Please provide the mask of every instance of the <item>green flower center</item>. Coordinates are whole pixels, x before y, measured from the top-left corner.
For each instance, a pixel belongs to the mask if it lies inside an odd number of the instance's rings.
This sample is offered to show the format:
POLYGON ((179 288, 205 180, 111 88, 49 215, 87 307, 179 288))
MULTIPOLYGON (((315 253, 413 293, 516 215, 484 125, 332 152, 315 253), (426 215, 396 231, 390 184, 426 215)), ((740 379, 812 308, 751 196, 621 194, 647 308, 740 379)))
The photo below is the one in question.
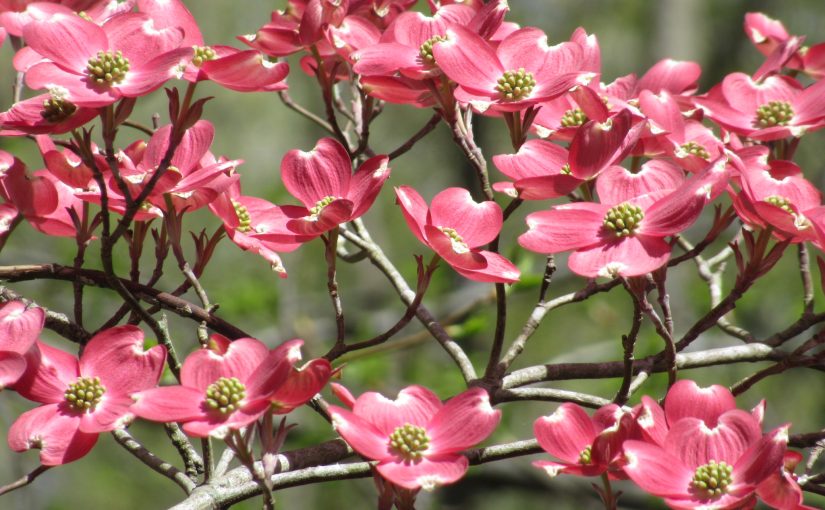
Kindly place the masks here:
POLYGON ((790 214, 794 214, 794 211, 790 208, 791 204, 790 200, 785 197, 777 195, 773 195, 764 199, 764 201, 770 204, 780 208, 786 212, 790 214))
POLYGON ((561 125, 564 127, 577 127, 582 125, 588 121, 588 118, 581 108, 574 108, 566 111, 561 119, 561 125))
POLYGON ((238 201, 232 200, 232 204, 239 222, 239 225, 234 229, 239 232, 246 233, 252 230, 251 223, 251 217, 246 207, 238 201))
POLYGON ((569 164, 566 164, 561 167, 560 172, 563 175, 572 175, 572 171, 569 164))
POLYGON ((592 446, 590 445, 580 452, 579 459, 579 463, 582 464, 586 465, 591 463, 591 450, 592 446))
POLYGON ((315 221, 324 208, 330 204, 337 199, 337 197, 331 196, 326 196, 317 202, 313 208, 309 209, 311 219, 315 221))
POLYGON ((77 108, 74 104, 69 101, 59 97, 51 96, 51 97, 43 101, 43 109, 40 113, 41 117, 47 122, 55 124, 64 121, 70 117, 76 112, 77 108))
POLYGON ((216 411, 224 415, 229 414, 240 408, 240 402, 246 397, 245 385, 234 377, 230 378, 222 377, 207 387, 206 394, 206 404, 209 409, 216 411))
POLYGON ((419 54, 422 60, 426 64, 431 65, 435 65, 435 58, 432 52, 433 46, 435 43, 446 41, 448 37, 441 35, 435 35, 426 41, 421 45, 419 50, 419 54))
POLYGON ((705 147, 698 143, 694 141, 690 141, 680 146, 681 150, 692 155, 699 157, 705 160, 710 160, 710 154, 705 147))
POLYGON ((462 237, 457 233, 455 229, 448 227, 440 227, 439 225, 438 229, 443 233, 449 237, 451 242, 453 251, 460 254, 469 252, 470 250, 467 244, 464 242, 462 237))
POLYGON ((522 67, 517 70, 510 70, 505 72, 498 80, 496 88, 504 101, 517 101, 529 96, 536 84, 535 80, 532 73, 528 72, 522 67))
POLYGON ((77 14, 78 16, 87 21, 94 22, 94 20, 84 11, 81 11, 77 12, 77 14))
POLYGON ((86 70, 88 75, 91 80, 100 85, 111 85, 120 83, 125 77, 130 68, 129 60, 123 56, 121 51, 114 52, 108 51, 98 51, 97 56, 89 59, 86 70))
POLYGON ((101 383, 99 377, 80 377, 68 386, 64 393, 64 399, 73 410, 82 412, 89 411, 93 411, 102 398, 105 393, 106 389, 101 383))
POLYGON ((410 462, 419 461, 422 457, 422 452, 426 451, 429 445, 430 440, 424 428, 407 423, 402 426, 397 427, 389 437, 389 446, 406 461, 410 462))
POLYGON ((787 125, 794 116, 794 112, 790 103, 783 101, 771 101, 757 108, 755 127, 760 128, 766 128, 781 125, 787 125))
POLYGON ((214 60, 217 56, 217 54, 211 47, 207 46, 202 47, 200 46, 194 46, 194 56, 192 62, 195 66, 200 67, 203 63, 207 61, 214 60))
POLYGON ((698 492, 704 496, 710 498, 715 498, 727 492, 727 488, 730 484, 732 480, 732 473, 733 467, 724 462, 717 463, 713 459, 708 463, 697 468, 691 483, 692 487, 698 492))
POLYGON ((603 225, 614 232, 617 237, 623 237, 632 235, 638 227, 641 221, 644 217, 644 213, 640 207, 629 203, 623 203, 609 209, 605 216, 603 225))

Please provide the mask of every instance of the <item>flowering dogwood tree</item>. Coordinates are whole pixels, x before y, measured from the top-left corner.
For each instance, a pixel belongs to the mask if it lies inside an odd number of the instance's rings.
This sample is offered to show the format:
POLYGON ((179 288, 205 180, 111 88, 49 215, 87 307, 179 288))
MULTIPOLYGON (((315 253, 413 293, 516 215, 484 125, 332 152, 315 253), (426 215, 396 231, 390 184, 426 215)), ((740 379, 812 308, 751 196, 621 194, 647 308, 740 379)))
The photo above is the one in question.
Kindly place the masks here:
MULTIPOLYGON (((622 493, 634 493, 676 509, 816 508, 825 492, 825 421, 798 431, 792 424, 806 414, 773 417, 764 398, 750 410, 739 397, 767 378, 783 381, 789 371, 825 372, 825 313, 817 297, 825 283, 825 206, 811 169, 802 167, 795 154, 825 122, 825 43, 810 44, 761 12, 745 16, 745 34, 764 58, 756 69, 734 70, 710 88, 700 89, 701 64, 665 58, 643 74, 604 79, 598 38, 580 27, 566 40, 550 39, 541 28, 513 24, 506 0, 291 0, 251 35, 238 36, 244 49, 207 42, 183 0, 72 0, 45 2, 0 0, 0 40, 12 49, 16 86, 0 121, 0 249, 24 244, 26 223, 40 236, 73 240, 71 257, 55 249, 50 263, 5 259, 0 271, 0 387, 33 403, 3 431, 13 452, 37 450, 24 477, 0 488, 1 495, 37 482, 47 469, 71 470, 78 458, 92 458, 101 435, 111 435, 124 452, 182 489, 177 510, 224 508, 253 497, 273 509, 282 489, 371 476, 377 509, 412 510, 423 505, 421 496, 498 462, 520 462, 539 473, 594 478, 592 501, 609 510, 623 508, 622 493), (243 279, 244 265, 268 264, 277 276, 256 284, 274 288, 295 277, 282 255, 293 251, 320 269, 331 307, 311 312, 335 323, 327 336, 311 340, 246 332, 243 318, 223 314, 204 280, 212 272, 243 279), (247 180, 242 154, 215 155, 212 142, 235 127, 212 122, 203 80, 233 92, 272 97, 325 133, 282 154, 272 151, 269 182, 293 196, 286 203, 274 204, 247 180), (628 316, 602 333, 624 355, 551 363, 535 353, 536 342, 560 340, 540 325, 574 304, 606 297, 629 302, 628 316), (364 388, 356 399, 349 388, 370 386, 347 362, 411 344, 400 333, 416 321, 443 354, 439 370, 453 372, 461 387, 449 393, 400 369, 395 381, 364 388), (752 288, 782 265, 793 264, 801 279, 800 296, 790 287, 775 290, 776 307, 801 308, 797 318, 777 331, 749 330, 731 314, 752 288), (465 161, 438 169, 463 184, 431 189, 418 177, 391 169, 441 126, 465 161), (365 338, 354 327, 368 311, 348 305, 347 294, 391 287, 402 307, 382 331, 365 338), (424 127, 394 126, 408 141, 387 149, 376 121, 385 107, 432 114, 424 127), (711 300, 690 310, 672 309, 688 277, 705 283, 711 300), (289 93, 290 73, 301 73, 317 86, 320 106, 298 104, 289 93), (475 136, 474 120, 482 117, 507 143, 507 150, 486 148, 475 136), (135 424, 164 431, 173 456, 158 453, 135 432, 135 424), (466 288, 477 296, 453 315, 427 305, 443 294, 467 301, 466 288), (63 302, 16 285, 36 280, 56 280, 63 302), (392 215, 409 228, 381 240, 369 231, 392 215), (719 384, 730 366, 759 362, 730 387, 719 384), (481 314, 492 324, 464 343, 461 330, 481 314), (149 98, 166 102, 148 124, 138 111, 149 98), (533 434, 520 437, 509 416, 530 416, 533 434), (315 427, 317 441, 296 444, 294 428, 315 427), (88 309, 92 286, 106 293, 104 310, 88 309), (599 389, 558 387, 568 380, 602 380, 599 389), (217 249, 233 251, 234 266, 213 263, 217 249), (343 285, 362 260, 371 276, 343 285), (319 352, 302 363, 302 347, 319 352), (701 385, 690 372, 706 367, 701 385)), ((290 299, 302 301, 303 281, 290 299)))

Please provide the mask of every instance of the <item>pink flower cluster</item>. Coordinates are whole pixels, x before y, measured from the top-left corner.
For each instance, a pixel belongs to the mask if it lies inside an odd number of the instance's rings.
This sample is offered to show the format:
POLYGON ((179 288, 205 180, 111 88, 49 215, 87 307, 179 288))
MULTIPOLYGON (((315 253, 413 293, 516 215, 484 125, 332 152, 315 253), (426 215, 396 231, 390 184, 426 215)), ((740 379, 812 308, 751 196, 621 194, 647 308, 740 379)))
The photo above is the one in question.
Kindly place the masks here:
POLYGON ((591 418, 576 404, 563 404, 552 414, 535 420, 534 431, 541 447, 561 461, 538 461, 533 464, 553 476, 563 473, 585 476, 607 475, 616 479, 630 479, 646 492, 662 498, 669 507, 676 509, 718 509, 751 508, 758 497, 771 507, 786 510, 810 509, 802 503, 802 493, 793 476, 793 468, 799 461, 799 454, 787 450, 788 424, 766 433, 762 432, 764 401, 750 412, 739 410, 729 389, 716 385, 704 388, 689 380, 681 380, 671 387, 662 406, 646 395, 634 409, 621 408, 613 404, 600 408, 591 418))
POLYGON ((8 442, 12 450, 20 452, 35 448, 40 449, 40 461, 45 467, 64 464, 81 458, 93 448, 100 433, 125 428, 137 417, 162 422, 180 422, 187 433, 197 437, 224 436, 230 430, 238 430, 258 420, 264 413, 285 414, 305 403, 325 386, 331 374, 331 364, 325 359, 314 359, 299 369, 294 366, 300 358, 301 340, 291 340, 270 351, 261 341, 244 337, 233 342, 220 335, 213 335, 208 346, 192 353, 184 362, 181 373, 182 385, 157 387, 166 359, 166 348, 158 344, 145 351, 143 333, 137 326, 119 326, 101 331, 86 343, 79 358, 39 340, 45 317, 44 311, 36 307, 28 308, 18 300, 0 306, 0 385, 42 405, 22 414, 9 429, 8 442))

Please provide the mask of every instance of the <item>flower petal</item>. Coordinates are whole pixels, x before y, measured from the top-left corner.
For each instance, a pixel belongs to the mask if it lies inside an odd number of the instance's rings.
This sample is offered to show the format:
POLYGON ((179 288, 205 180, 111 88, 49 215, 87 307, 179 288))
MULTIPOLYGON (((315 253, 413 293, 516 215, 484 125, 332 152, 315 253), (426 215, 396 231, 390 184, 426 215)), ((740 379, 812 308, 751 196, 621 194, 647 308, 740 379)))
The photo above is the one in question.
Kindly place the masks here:
POLYGON ((453 453, 472 447, 487 438, 497 426, 501 418, 501 411, 493 409, 490 404, 489 395, 486 390, 479 388, 472 388, 449 400, 437 413, 427 427, 430 438, 430 445, 428 451, 434 454, 453 453))

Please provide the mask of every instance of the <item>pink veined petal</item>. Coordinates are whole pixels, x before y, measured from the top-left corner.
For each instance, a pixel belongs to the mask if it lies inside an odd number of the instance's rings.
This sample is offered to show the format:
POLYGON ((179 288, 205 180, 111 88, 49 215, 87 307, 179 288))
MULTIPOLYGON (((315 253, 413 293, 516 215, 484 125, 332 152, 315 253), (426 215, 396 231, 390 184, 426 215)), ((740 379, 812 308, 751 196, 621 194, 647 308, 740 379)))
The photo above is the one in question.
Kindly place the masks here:
POLYGON ((362 164, 353 175, 347 196, 354 206, 351 216, 353 219, 362 216, 371 207, 381 188, 384 183, 390 176, 390 169, 387 167, 389 160, 387 156, 376 156, 369 159, 362 164))
POLYGON ((165 346, 157 345, 148 350, 144 350, 144 332, 136 326, 127 325, 108 329, 97 334, 87 343, 80 361, 80 374, 85 377, 99 377, 107 392, 119 395, 127 395, 133 392, 149 388, 157 384, 164 367, 166 351, 165 346))
POLYGON ((455 25, 446 31, 448 39, 433 46, 433 54, 439 66, 448 77, 470 91, 487 95, 493 94, 496 89, 497 81, 505 71, 494 51, 481 37, 465 28, 455 25))
POLYGON ((443 35, 448 27, 454 24, 467 26, 475 14, 475 9, 467 5, 455 4, 441 6, 431 17, 418 12, 405 12, 399 15, 387 29, 387 33, 384 37, 409 47, 418 48, 429 39, 436 35, 443 35))
POLYGON ((183 37, 183 31, 176 27, 159 28, 154 25, 153 18, 142 12, 135 13, 125 13, 112 18, 102 26, 108 38, 110 51, 120 51, 130 61, 130 65, 134 66, 142 62, 148 61, 159 55, 172 50, 178 48, 183 37))
POLYGON ((518 238, 519 244, 532 251, 548 254, 589 247, 601 243, 602 239, 600 233, 603 228, 604 217, 610 206, 599 204, 582 202, 557 206, 548 211, 541 211, 528 215, 526 219, 529 230, 518 238))
POLYGON ((294 364, 301 360, 301 348, 304 340, 295 339, 284 342, 270 351, 266 357, 251 374, 246 374, 238 378, 246 384, 246 393, 249 400, 268 399, 282 386, 289 376, 294 364))
POLYGON ((794 111, 794 116, 793 123, 797 125, 812 123, 825 117, 825 99, 822 98, 825 96, 825 81, 820 79, 802 92, 793 103, 794 111))
POLYGON ((222 377, 238 377, 243 383, 268 355, 268 349, 262 342, 253 338, 243 338, 231 341, 219 334, 213 334, 210 338, 208 348, 196 350, 185 359, 181 371, 181 381, 184 386, 194 388, 205 392, 207 387, 222 377))
POLYGON ((42 217, 56 211, 59 199, 58 191, 52 181, 43 177, 27 175, 25 167, 21 164, 15 164, 4 172, 3 181, 4 190, 9 199, 25 217, 42 217))
MULTIPOLYGON (((537 73, 541 71, 550 50, 546 34, 540 29, 533 27, 525 27, 510 34, 499 44, 496 53, 504 70, 516 70, 523 68, 530 73, 537 73)), ((554 66, 552 72, 557 74, 564 70, 554 66)))
POLYGON ((425 225, 424 230, 427 239, 427 243, 437 254, 453 267, 456 268, 476 270, 485 268, 487 264, 486 258, 475 250, 471 250, 464 244, 453 239, 447 234, 437 227, 430 225, 425 225))
POLYGON ((23 413, 12 425, 9 430, 8 441, 9 446, 13 451, 22 452, 34 448, 40 448, 40 462, 45 466, 54 466, 69 463, 86 455, 94 447, 99 434, 88 434, 79 431, 80 416, 61 413, 56 404, 52 404, 39 407, 23 413))
POLYGON ((18 381, 25 372, 27 367, 27 363, 24 356, 15 352, 5 351, 0 351, 0 390, 11 386, 18 381))
POLYGON ((731 491, 735 491, 741 485, 754 487, 782 468, 784 458, 787 448, 789 423, 775 429, 754 443, 741 457, 733 467, 731 491))
POLYGON ((773 508, 799 510, 808 510, 814 507, 804 506, 802 490, 789 472, 783 469, 779 472, 770 475, 757 486, 757 493, 760 499, 773 508))
POLYGON ((355 62, 352 70, 359 75, 368 76, 392 76, 401 69, 419 67, 420 49, 394 42, 387 42, 365 47, 354 54, 355 62))
POLYGON ((414 490, 420 488, 431 490, 438 486, 454 483, 464 476, 468 468, 469 463, 466 457, 454 454, 434 457, 427 457, 416 463, 395 462, 387 461, 380 463, 376 468, 382 477, 396 485, 407 489, 414 490))
POLYGON ((723 413, 737 408, 734 396, 726 387, 719 385, 713 385, 706 387, 701 387, 693 381, 685 379, 676 382, 669 390, 666 397, 664 407, 668 423, 672 425, 681 419, 687 417, 694 417, 703 421, 711 428, 715 427, 718 419, 723 413))
POLYGON ((79 430, 86 433, 96 433, 107 432, 127 426, 134 418, 134 414, 129 410, 134 402, 130 396, 112 396, 104 395, 103 399, 95 408, 93 412, 83 413, 80 421, 79 430))
POLYGON ((426 427, 442 407, 442 403, 434 393, 428 389, 421 386, 413 385, 401 390, 395 400, 391 400, 376 392, 367 392, 358 397, 353 408, 353 412, 366 421, 374 425, 379 432, 387 438, 393 433, 395 429, 408 423, 421 427, 426 427))
POLYGON ((56 13, 46 19, 33 21, 25 26, 23 32, 25 41, 38 53, 48 58, 64 69, 79 74, 84 73, 88 60, 98 52, 108 50, 108 40, 102 28, 78 16, 64 13, 56 13))
POLYGON ((736 409, 723 414, 715 427, 709 427, 698 418, 683 418, 671 426, 663 447, 668 453, 677 457, 688 467, 693 468, 706 464, 712 460, 719 462, 723 461, 732 466, 750 446, 760 438, 761 432, 758 425, 749 413, 736 409))
POLYGON ((350 411, 336 406, 328 406, 334 428, 349 445, 360 454, 371 459, 380 460, 392 458, 392 454, 389 448, 389 435, 378 430, 373 423, 350 411))
POLYGON ((663 447, 668 430, 667 420, 664 411, 655 400, 646 395, 642 397, 642 400, 636 413, 636 423, 645 441, 663 447))
POLYGON ((684 142, 685 133, 685 120, 675 99, 666 90, 656 94, 648 90, 641 90, 639 97, 639 104, 642 111, 650 121, 654 122, 658 128, 668 133, 668 138, 678 143, 684 142))
POLYGON ((428 451, 435 455, 462 451, 475 445, 487 438, 496 428, 501 418, 501 411, 493 409, 490 404, 488 392, 480 388, 472 388, 449 400, 434 416, 427 427, 430 443, 428 451))
POLYGON ((328 360, 315 358, 299 369, 292 369, 287 379, 270 398, 275 412, 279 414, 285 414, 308 401, 318 393, 329 380, 332 368, 328 360))
POLYGON ((701 68, 699 64, 689 61, 680 61, 669 59, 664 59, 658 62, 641 77, 638 82, 638 90, 649 90, 655 93, 666 91, 672 94, 681 94, 696 88, 697 83, 701 73, 701 68))
POLYGON ((558 174, 549 176, 531 177, 517 180, 513 184, 514 189, 520 199, 527 200, 541 200, 565 196, 573 191, 582 184, 582 180, 567 174, 558 174))
POLYGON ((203 46, 203 38, 195 20, 191 13, 180 0, 137 0, 138 11, 148 14, 154 20, 158 29, 173 27, 178 27, 183 29, 184 37, 180 44, 182 46, 203 46))
MULTIPOLYGON (((174 166, 186 175, 194 168, 208 151, 214 139, 214 126, 209 121, 199 120, 185 132, 173 156, 170 166, 174 166)), ((146 147, 141 166, 149 170, 157 168, 161 163, 168 149, 172 129, 172 125, 168 124, 161 127, 155 132, 146 147)))
POLYGON ((489 243, 499 234, 503 221, 502 211, 496 202, 492 201, 475 202, 469 191, 463 188, 449 188, 440 192, 433 198, 430 209, 430 223, 437 227, 446 227, 453 228, 462 238, 469 248, 474 248, 489 243))
POLYGON ((427 203, 424 200, 414 189, 408 186, 395 187, 397 202, 401 209, 407 223, 410 229, 417 238, 424 244, 429 246, 424 233, 424 228, 427 223, 427 218, 429 210, 427 203))
POLYGON ((582 249, 571 254, 568 263, 569 268, 574 272, 580 275, 590 277, 641 276, 657 269, 666 263, 671 251, 670 245, 660 238, 638 235, 633 235, 628 237, 596 246, 582 249))
POLYGON ((290 150, 284 157, 281 163, 281 176, 285 186, 290 193, 297 198, 308 208, 314 207, 320 200, 330 196, 337 198, 345 197, 349 189, 352 171, 349 158, 345 148, 338 142, 331 138, 324 138, 319 140, 313 150, 306 152, 298 150, 290 150))
POLYGON ((682 464, 679 460, 658 447, 641 441, 630 440, 623 443, 627 464, 623 466, 624 472, 638 485, 647 492, 660 497, 688 497, 694 470, 682 464))
POLYGON ((206 391, 184 386, 176 385, 153 388, 133 394, 134 402, 129 410, 138 417, 148 420, 160 422, 184 422, 202 417, 206 414, 203 408, 206 395, 206 391))
POLYGON ((541 139, 530 139, 521 146, 516 154, 504 154, 493 156, 493 162, 500 171, 514 180, 559 174, 561 169, 568 161, 568 151, 557 144, 541 139))
POLYGON ((352 394, 347 388, 340 384, 332 382, 334 383, 330 383, 331 390, 338 400, 348 407, 350 410, 354 407, 356 400, 352 394))
POLYGON ((559 459, 572 464, 578 464, 581 453, 592 444, 597 432, 591 419, 583 409, 577 405, 568 403, 563 403, 551 415, 540 417, 534 422, 533 429, 535 436, 543 450, 559 459))
POLYGON ((79 375, 78 360, 73 355, 38 341, 36 347, 29 350, 25 356, 28 367, 24 375, 15 386, 15 390, 23 397, 37 402, 50 404, 64 401, 64 394, 69 384, 75 382, 79 375))
POLYGON ((632 173, 617 165, 610 166, 599 175, 596 182, 597 193, 602 203, 611 204, 620 204, 638 196, 661 190, 672 190, 678 188, 684 181, 684 174, 681 169, 666 161, 654 159, 646 162, 638 172, 632 173))
POLYGON ((494 283, 514 283, 520 279, 520 271, 514 264, 504 257, 497 253, 481 250, 476 253, 485 259, 486 265, 482 268, 474 269, 452 266, 455 271, 467 278, 474 281, 494 283))
POLYGON ((0 306, 0 351, 8 351, 23 354, 34 344, 43 328, 45 317, 44 309, 37 307, 28 308, 22 301, 11 301, 0 306))
POLYGON ((210 79, 228 89, 243 92, 284 90, 288 87, 284 81, 289 72, 289 65, 285 62, 271 63, 259 52, 255 50, 247 50, 203 63, 201 69, 210 79))
POLYGON ((625 109, 604 122, 590 121, 579 128, 570 145, 569 152, 569 162, 572 175, 581 179, 590 179, 607 167, 615 162, 620 161, 629 151, 635 143, 640 133, 639 128, 633 129, 633 124, 631 112, 625 109))

